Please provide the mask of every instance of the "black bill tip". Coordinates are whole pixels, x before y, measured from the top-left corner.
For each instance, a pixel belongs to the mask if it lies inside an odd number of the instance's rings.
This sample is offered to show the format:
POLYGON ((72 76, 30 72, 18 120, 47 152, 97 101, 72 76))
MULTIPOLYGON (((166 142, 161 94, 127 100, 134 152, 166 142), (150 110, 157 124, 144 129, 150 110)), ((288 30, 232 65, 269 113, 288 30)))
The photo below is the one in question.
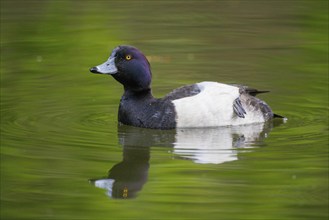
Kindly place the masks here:
POLYGON ((98 70, 98 68, 96 67, 92 67, 91 69, 90 67, 90 72, 95 73, 99 73, 98 70))

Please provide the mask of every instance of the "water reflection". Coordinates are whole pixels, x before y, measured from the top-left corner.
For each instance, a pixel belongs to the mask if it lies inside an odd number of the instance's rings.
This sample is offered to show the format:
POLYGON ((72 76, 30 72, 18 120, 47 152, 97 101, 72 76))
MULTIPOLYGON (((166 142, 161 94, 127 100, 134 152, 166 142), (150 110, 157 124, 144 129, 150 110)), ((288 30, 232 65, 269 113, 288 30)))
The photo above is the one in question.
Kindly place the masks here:
POLYGON ((258 144, 265 138, 266 138, 271 129, 272 125, 271 123, 261 123, 249 125, 202 129, 187 129, 177 130, 176 141, 174 144, 174 153, 181 156, 181 157, 190 159, 197 163, 205 163, 218 164, 230 161, 238 160, 238 149, 245 148, 243 149, 249 148, 258 143, 258 144))
MULTIPOLYGON (((122 161, 116 164, 110 169, 106 178, 94 179, 89 181, 97 187, 102 188, 107 190, 107 195, 113 198, 134 198, 141 189, 147 180, 149 168, 150 151, 151 147, 161 146, 171 148, 176 158, 189 159, 197 163, 217 164, 237 160, 239 152, 243 149, 249 149, 255 146, 260 146, 262 142, 268 135, 274 125, 273 122, 265 123, 240 126, 235 126, 215 128, 191 129, 163 130, 155 130, 131 127, 132 126, 119 125, 118 130, 119 141, 123 148, 123 157, 122 161)), ((282 123, 276 121, 276 125, 282 123)))
POLYGON ((97 187, 105 189, 109 197, 121 199, 136 197, 136 193, 142 189, 147 180, 149 167, 150 151, 150 146, 172 146, 175 136, 175 130, 165 131, 144 129, 121 125, 118 128, 119 143, 123 146, 123 157, 122 161, 116 164, 110 169, 106 178, 94 179, 89 181, 97 187))
POLYGON ((140 191, 147 180, 149 167, 150 151, 149 147, 137 147, 124 146, 123 151, 123 160, 119 163, 116 164, 109 170, 107 178, 105 178, 90 180, 96 187, 102 188, 107 190, 107 196, 115 198, 134 198, 139 190, 140 191))

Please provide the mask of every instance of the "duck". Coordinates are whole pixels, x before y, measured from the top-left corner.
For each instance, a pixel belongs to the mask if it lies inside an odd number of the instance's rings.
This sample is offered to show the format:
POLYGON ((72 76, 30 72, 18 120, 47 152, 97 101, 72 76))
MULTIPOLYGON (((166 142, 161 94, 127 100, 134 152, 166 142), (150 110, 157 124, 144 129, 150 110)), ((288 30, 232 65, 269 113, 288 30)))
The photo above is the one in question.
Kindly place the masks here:
POLYGON ((210 81, 206 81, 183 86, 173 90, 168 94, 161 98, 157 98, 153 96, 151 88, 152 75, 151 66, 147 58, 140 50, 133 46, 125 45, 120 45, 113 49, 109 57, 104 63, 90 68, 90 72, 97 74, 103 74, 112 76, 115 80, 122 84, 124 92, 120 100, 118 112, 118 119, 119 123, 132 126, 153 129, 199 128, 206 127, 214 127, 244 125, 256 123, 263 123, 275 118, 285 118, 274 113, 268 104, 255 96, 269 91, 261 91, 243 85, 233 84, 227 84, 210 81))

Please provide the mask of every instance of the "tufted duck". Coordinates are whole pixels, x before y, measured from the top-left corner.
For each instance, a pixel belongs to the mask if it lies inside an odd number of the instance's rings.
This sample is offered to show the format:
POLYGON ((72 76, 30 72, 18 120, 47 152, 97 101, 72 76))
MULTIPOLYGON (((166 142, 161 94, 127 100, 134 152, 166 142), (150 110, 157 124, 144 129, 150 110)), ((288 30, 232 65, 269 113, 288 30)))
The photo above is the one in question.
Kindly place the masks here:
POLYGON ((284 117, 274 114, 269 106, 263 101, 255 97, 256 94, 267 91, 260 91, 239 85, 230 85, 214 82, 203 82, 185 86, 179 88, 174 90, 163 98, 154 98, 151 92, 151 83, 152 75, 149 62, 146 58, 137 48, 130 46, 118 46, 112 52, 108 60, 102 64, 91 68, 90 71, 94 73, 107 74, 112 76, 124 86, 124 93, 120 101, 118 116, 119 123, 140 127, 158 129, 169 129, 185 127, 212 127, 219 126, 238 125, 264 122, 276 117, 282 118, 284 117))

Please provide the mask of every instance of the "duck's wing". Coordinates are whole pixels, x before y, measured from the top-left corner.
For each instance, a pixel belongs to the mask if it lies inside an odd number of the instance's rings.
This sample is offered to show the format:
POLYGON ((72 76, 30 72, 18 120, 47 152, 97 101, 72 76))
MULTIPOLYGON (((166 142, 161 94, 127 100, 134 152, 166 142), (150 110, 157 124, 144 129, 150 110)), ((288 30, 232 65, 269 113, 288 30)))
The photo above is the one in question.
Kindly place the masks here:
MULTIPOLYGON (((238 100, 243 104, 240 106, 244 106, 241 108, 247 112, 261 112, 265 120, 265 121, 270 119, 273 118, 273 113, 271 109, 267 103, 257 98, 246 91, 239 92, 241 92, 239 97, 238 100)), ((237 112, 234 107, 234 109, 235 111, 239 117, 241 117, 237 112)), ((235 100, 234 104, 235 108, 237 106, 236 102, 235 100)))
POLYGON ((256 110, 261 109, 263 113, 267 113, 271 110, 266 107, 268 107, 266 103, 259 99, 255 98, 256 95, 262 93, 266 93, 270 91, 263 91, 243 85, 235 84, 231 84, 231 85, 239 88, 239 90, 240 96, 236 99, 234 100, 233 104, 233 108, 236 115, 241 118, 245 118, 246 112, 245 108, 244 108, 242 103, 244 103, 244 106, 249 105, 256 110))
POLYGON ((193 84, 191 85, 187 85, 176 89, 171 92, 164 97, 164 99, 169 100, 174 100, 187 97, 193 96, 199 94, 201 91, 197 84, 193 84))
POLYGON ((233 109, 236 115, 241 118, 245 118, 246 111, 245 110, 242 105, 240 98, 236 98, 233 103, 233 109))
POLYGON ((250 106, 256 110, 260 110, 263 114, 265 119, 267 120, 273 118, 279 118, 286 119, 285 117, 277 114, 273 113, 271 109, 264 101, 259 99, 255 97, 257 94, 270 92, 269 91, 263 90, 259 90, 244 85, 232 84, 235 86, 239 88, 240 96, 240 97, 235 100, 233 104, 234 112, 235 110, 236 115, 242 118, 244 118, 245 114, 246 114, 242 104, 240 103, 244 103, 244 105, 250 106))

